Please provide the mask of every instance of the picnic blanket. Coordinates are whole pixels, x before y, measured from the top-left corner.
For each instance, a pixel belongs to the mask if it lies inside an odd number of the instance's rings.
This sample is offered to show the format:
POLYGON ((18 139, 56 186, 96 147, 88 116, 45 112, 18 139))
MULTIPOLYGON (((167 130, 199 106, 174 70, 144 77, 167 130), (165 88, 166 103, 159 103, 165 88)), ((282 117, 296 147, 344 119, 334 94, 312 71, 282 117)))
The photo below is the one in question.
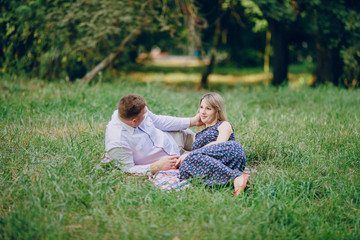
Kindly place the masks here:
POLYGON ((163 190, 174 191, 179 191, 187 188, 190 187, 190 182, 187 180, 181 180, 179 175, 179 171, 177 168, 176 170, 160 171, 157 174, 149 176, 149 180, 153 183, 155 187, 163 190))
MULTIPOLYGON (((152 182, 156 188, 169 191, 178 191, 183 190, 191 186, 190 181, 186 180, 181 180, 179 175, 179 171, 177 168, 176 170, 160 171, 158 173, 154 174, 149 173, 147 174, 146 175, 150 182, 152 182)), ((105 154, 105 156, 101 163, 104 164, 108 163, 112 161, 108 154, 105 154)), ((245 168, 244 173, 257 173, 256 169, 245 168)))
MULTIPOLYGON (((191 186, 189 181, 187 180, 181 180, 179 174, 179 170, 177 169, 175 170, 161 171, 154 175, 148 176, 149 180, 153 183, 155 187, 163 190, 174 191, 179 191, 187 188, 191 186)), ((249 174, 258 172, 255 169, 245 168, 244 173, 248 173, 249 174)))

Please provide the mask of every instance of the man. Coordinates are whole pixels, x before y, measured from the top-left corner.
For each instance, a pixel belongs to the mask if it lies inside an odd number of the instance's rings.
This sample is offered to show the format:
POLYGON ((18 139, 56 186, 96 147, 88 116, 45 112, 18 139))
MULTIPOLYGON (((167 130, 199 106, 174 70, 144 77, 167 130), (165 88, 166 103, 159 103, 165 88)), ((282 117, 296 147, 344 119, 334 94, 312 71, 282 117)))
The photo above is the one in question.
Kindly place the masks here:
POLYGON ((160 170, 168 170, 176 168, 176 163, 181 153, 187 150, 191 150, 191 145, 193 141, 193 131, 186 129, 193 126, 200 126, 202 123, 198 114, 192 118, 181 118, 166 116, 157 116, 147 109, 145 100, 142 96, 134 94, 130 94, 121 98, 118 105, 118 110, 114 111, 111 121, 107 124, 105 138, 105 149, 109 154, 111 159, 118 160, 121 168, 130 173, 145 173, 149 171, 154 174, 160 170))

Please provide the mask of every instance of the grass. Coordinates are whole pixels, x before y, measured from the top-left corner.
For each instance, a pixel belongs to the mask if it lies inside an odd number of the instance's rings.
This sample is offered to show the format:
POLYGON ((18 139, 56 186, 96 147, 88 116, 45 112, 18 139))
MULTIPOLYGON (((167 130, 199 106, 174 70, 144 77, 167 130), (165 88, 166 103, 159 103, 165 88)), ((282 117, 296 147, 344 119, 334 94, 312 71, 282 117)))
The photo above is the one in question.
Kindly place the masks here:
POLYGON ((314 89, 304 86, 300 88, 285 87, 277 88, 239 85, 218 88, 226 102, 229 119, 235 128, 237 140, 244 146, 249 166, 257 169, 260 173, 252 176, 249 189, 239 197, 233 197, 232 187, 207 188, 198 184, 184 191, 170 193, 155 189, 144 177, 133 177, 99 163, 103 153, 105 127, 121 96, 130 92, 141 94, 147 99, 150 108, 154 113, 181 116, 192 116, 196 111, 198 102, 204 91, 164 86, 158 83, 134 83, 124 79, 84 86, 62 82, 46 83, 42 81, 1 78, 0 141, 1 158, 0 177, 0 239, 227 239, 360 239, 360 150, 359 146, 360 118, 360 91, 339 89, 329 86, 314 89))

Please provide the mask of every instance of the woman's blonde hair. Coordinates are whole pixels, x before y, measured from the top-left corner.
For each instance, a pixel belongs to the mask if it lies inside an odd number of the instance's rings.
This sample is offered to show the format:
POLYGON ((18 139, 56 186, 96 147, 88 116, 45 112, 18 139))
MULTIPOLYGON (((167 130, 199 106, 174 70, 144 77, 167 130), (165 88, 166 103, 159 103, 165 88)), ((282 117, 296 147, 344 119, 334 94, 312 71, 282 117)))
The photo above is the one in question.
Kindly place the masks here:
POLYGON ((200 105, 203 100, 206 100, 207 103, 216 110, 217 114, 217 119, 220 121, 227 121, 227 116, 224 101, 222 97, 217 93, 213 92, 209 92, 211 93, 206 93, 201 99, 199 105, 200 105))

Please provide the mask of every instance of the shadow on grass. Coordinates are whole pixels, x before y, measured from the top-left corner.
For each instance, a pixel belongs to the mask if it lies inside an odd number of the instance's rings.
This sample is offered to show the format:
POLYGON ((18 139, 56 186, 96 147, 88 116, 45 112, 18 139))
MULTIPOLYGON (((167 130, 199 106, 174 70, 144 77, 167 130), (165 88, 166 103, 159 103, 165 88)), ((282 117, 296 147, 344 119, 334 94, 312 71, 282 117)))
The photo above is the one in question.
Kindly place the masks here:
MULTIPOLYGON (((92 84, 103 82, 111 83, 120 81, 128 85, 134 84, 145 84, 150 87, 160 87, 177 91, 196 91, 200 90, 200 83, 202 74, 205 70, 206 66, 190 67, 176 66, 160 66, 136 64, 131 64, 118 71, 114 69, 108 70, 92 81, 92 84)), ((209 76, 208 81, 208 91, 226 91, 238 87, 248 89, 259 89, 270 85, 270 80, 273 74, 264 74, 262 67, 252 67, 242 68, 231 66, 216 66, 213 71, 209 76)), ((308 65, 292 65, 290 69, 292 69, 289 74, 289 84, 298 88, 312 80, 308 65)))
MULTIPOLYGON (((207 66, 188 67, 186 66, 163 66, 149 65, 137 64, 127 65, 123 71, 126 73, 140 72, 143 73, 161 73, 165 74, 172 73, 188 73, 201 74, 205 71, 207 66)), ((263 67, 250 67, 242 68, 234 66, 215 66, 213 70, 212 74, 231 75, 240 76, 251 74, 263 73, 263 67)))
MULTIPOLYGON (((245 83, 237 83, 233 84, 225 83, 209 83, 209 88, 205 89, 204 90, 212 92, 224 92, 240 87, 245 88, 250 90, 264 87, 268 85, 268 83, 264 81, 265 82, 245 83)), ((199 85, 200 84, 195 82, 181 81, 183 82, 178 82, 170 83, 166 82, 156 83, 160 86, 167 89, 177 91, 177 92, 182 91, 196 91, 200 90, 199 85)))

